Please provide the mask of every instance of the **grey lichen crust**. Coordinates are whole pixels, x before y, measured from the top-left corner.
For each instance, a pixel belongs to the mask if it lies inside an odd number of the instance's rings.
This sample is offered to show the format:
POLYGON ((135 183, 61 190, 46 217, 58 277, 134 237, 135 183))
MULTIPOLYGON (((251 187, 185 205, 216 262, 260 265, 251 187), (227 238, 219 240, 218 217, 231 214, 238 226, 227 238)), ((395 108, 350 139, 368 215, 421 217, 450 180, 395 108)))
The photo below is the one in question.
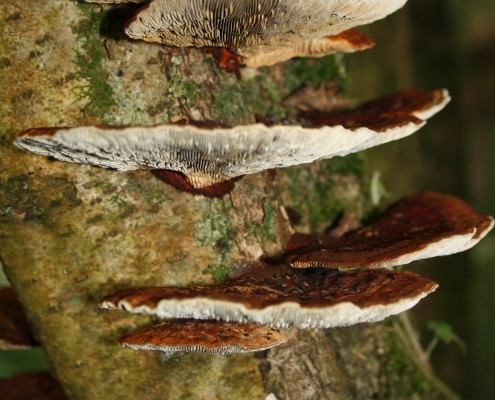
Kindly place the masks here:
POLYGON ((385 17, 403 6, 407 0, 217 0, 154 0, 135 17, 127 26, 126 33, 133 38, 163 43, 169 45, 183 47, 202 47, 206 46, 225 47, 236 51, 245 56, 250 56, 259 52, 280 47, 287 47, 302 40, 314 39, 336 34, 353 27, 369 23, 385 17))
POLYGON ((300 126, 274 126, 270 127, 260 124, 230 128, 207 129, 190 126, 166 125, 151 127, 105 128, 93 126, 69 128, 60 128, 53 133, 30 135, 29 132, 15 141, 17 147, 65 161, 89 164, 123 171, 139 169, 168 169, 184 173, 192 185, 199 188, 238 176, 255 173, 267 169, 285 167, 348 154, 407 136, 419 129, 424 123, 409 123, 380 133, 365 127, 352 130, 340 126, 313 128, 304 128, 300 126))

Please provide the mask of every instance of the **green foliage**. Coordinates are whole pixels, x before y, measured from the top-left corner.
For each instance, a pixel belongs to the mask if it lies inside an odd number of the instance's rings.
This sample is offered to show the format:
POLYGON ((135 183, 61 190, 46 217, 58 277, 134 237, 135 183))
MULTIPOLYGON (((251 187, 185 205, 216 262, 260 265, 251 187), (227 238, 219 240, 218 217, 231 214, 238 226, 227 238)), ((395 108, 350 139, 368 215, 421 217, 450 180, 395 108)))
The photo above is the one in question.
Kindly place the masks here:
POLYGON ((40 347, 27 350, 14 350, 8 351, 2 350, 0 353, 0 378, 9 378, 16 373, 24 371, 29 371, 48 370, 49 366, 46 360, 42 349, 40 347))
POLYGON ((455 333, 451 325, 447 323, 440 321, 430 321, 428 324, 428 329, 434 334, 434 338, 446 344, 455 343, 460 348, 463 353, 466 353, 467 350, 465 342, 455 333))

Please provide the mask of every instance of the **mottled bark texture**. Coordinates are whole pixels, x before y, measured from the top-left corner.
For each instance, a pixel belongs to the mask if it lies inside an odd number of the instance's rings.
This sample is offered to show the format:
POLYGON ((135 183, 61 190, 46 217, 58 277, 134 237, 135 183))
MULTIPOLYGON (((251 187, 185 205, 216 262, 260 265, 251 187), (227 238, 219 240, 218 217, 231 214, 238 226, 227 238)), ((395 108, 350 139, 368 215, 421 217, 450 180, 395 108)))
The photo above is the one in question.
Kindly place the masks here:
POLYGON ((292 229, 282 206, 303 216, 298 229, 305 230, 327 227, 346 208, 363 218, 370 209, 360 156, 244 177, 231 194, 219 200, 185 194, 161 182, 145 171, 124 173, 55 161, 14 149, 11 142, 17 133, 30 127, 90 124, 152 124, 183 119, 215 119, 228 124, 253 122, 257 113, 269 119, 284 120, 294 118, 282 105, 284 98, 304 84, 335 80, 344 88, 346 79, 340 57, 331 57, 316 61, 297 60, 263 71, 247 82, 216 68, 210 57, 194 49, 181 50, 127 40, 122 33, 122 23, 132 12, 134 6, 103 7, 66 0, 0 2, 0 257, 9 278, 26 309, 37 338, 41 342, 55 374, 72 399, 263 399, 272 392, 280 399, 398 399, 450 397, 447 391, 419 365, 396 320, 346 329, 291 331, 289 344, 263 354, 225 356, 186 354, 166 358, 154 352, 138 352, 118 347, 118 336, 151 324, 151 318, 97 308, 104 295, 136 285, 184 285, 222 280, 246 263, 280 254, 292 229))

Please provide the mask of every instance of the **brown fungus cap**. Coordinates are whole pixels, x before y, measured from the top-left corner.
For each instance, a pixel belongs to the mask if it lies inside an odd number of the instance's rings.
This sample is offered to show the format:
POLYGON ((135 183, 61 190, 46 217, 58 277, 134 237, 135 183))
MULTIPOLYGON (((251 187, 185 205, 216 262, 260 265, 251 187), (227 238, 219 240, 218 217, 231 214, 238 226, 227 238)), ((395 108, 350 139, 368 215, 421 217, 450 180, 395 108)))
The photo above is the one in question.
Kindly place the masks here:
POLYGON ((354 27, 372 22, 385 17, 403 6, 407 0, 360 0, 350 1, 328 0, 154 0, 140 9, 136 15, 127 23, 126 32, 132 38, 161 43, 172 46, 185 47, 225 47, 249 58, 261 52, 268 52, 283 47, 291 47, 300 42, 337 34, 354 27))
POLYGON ((14 141, 18 147, 46 156, 50 156, 63 161, 82 163, 121 170, 148 169, 165 169, 183 173, 194 188, 201 188, 239 176, 258 172, 268 169, 285 167, 348 154, 407 136, 418 130, 425 123, 424 119, 441 109, 450 99, 445 89, 427 92, 417 90, 398 93, 369 103, 353 111, 320 115, 309 115, 302 125, 273 125, 257 124, 238 126, 230 128, 203 124, 199 127, 193 125, 173 124, 150 127, 108 127, 92 126, 69 128, 34 128, 23 133, 14 141))
POLYGON ((268 349, 284 343, 288 340, 285 335, 279 330, 256 324, 243 324, 211 320, 175 320, 167 323, 121 337, 119 341, 123 346, 138 350, 157 350, 167 352, 204 352, 223 355, 259 351, 268 349))
POLYGON ((243 59, 242 63, 249 67, 271 66, 288 60, 297 57, 310 57, 317 58, 336 53, 350 53, 371 48, 375 44, 372 38, 355 30, 351 29, 335 35, 301 41, 287 47, 282 47, 266 52, 261 52, 243 59))
POLYGON ((0 289, 0 349, 7 350, 28 349, 37 344, 32 335, 29 324, 22 306, 19 302, 15 293, 12 288, 5 287, 0 289))
POLYGON ((114 309, 119 308, 135 313, 143 313, 165 318, 219 319, 227 321, 246 322, 253 322, 274 327, 326 328, 380 320, 413 307, 417 302, 435 289, 438 285, 430 280, 408 272, 376 271, 343 272, 319 270, 296 270, 283 265, 263 265, 253 267, 247 272, 222 284, 208 286, 147 288, 132 289, 106 297, 101 304, 102 308, 114 309))
POLYGON ((469 249, 479 241, 492 229, 494 222, 490 216, 479 214, 461 200, 451 196, 430 192, 404 198, 388 208, 376 220, 361 228, 350 232, 340 237, 333 237, 325 235, 309 235, 295 234, 289 243, 287 261, 291 266, 300 268, 317 267, 348 269, 359 267, 368 268, 383 268, 406 264, 416 260, 456 253, 469 249))

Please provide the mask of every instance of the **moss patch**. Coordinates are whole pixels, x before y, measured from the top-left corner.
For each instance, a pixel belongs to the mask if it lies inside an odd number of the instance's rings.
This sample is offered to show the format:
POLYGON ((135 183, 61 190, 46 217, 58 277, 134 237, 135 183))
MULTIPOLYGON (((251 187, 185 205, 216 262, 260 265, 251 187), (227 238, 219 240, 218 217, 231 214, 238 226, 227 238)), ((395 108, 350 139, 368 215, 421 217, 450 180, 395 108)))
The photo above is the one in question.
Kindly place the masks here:
POLYGON ((207 99, 208 94, 195 83, 195 82, 181 78, 177 73, 171 72, 168 76, 168 91, 170 98, 170 100, 175 99, 183 99, 186 105, 190 108, 195 106, 197 102, 197 96, 199 95, 206 99, 207 99))
POLYGON ((99 119, 101 123, 110 123, 112 120, 110 111, 116 104, 113 95, 113 90, 108 81, 108 74, 104 67, 104 62, 106 55, 104 43, 100 35, 101 30, 107 15, 108 11, 102 7, 81 3, 77 4, 84 17, 78 25, 73 27, 72 29, 76 36, 80 47, 75 50, 75 61, 79 68, 81 78, 87 81, 87 85, 77 87, 76 90, 80 100, 87 101, 82 109, 88 117, 95 117, 99 119))
POLYGON ((213 246, 216 250, 218 255, 216 261, 210 264, 207 268, 203 270, 203 274, 210 274, 216 282, 225 280, 229 276, 228 258, 231 248, 231 242, 237 233, 231 223, 231 219, 229 215, 230 205, 227 203, 216 199, 212 201, 205 203, 205 211, 203 219, 195 224, 195 236, 201 245, 206 246, 213 246))
POLYGON ((365 157, 359 153, 311 164, 309 168, 305 166, 298 166, 290 168, 284 170, 290 199, 290 206, 303 216, 303 224, 309 224, 312 230, 319 231, 326 229, 346 210, 354 211, 357 216, 361 218, 367 215, 372 207, 369 199, 367 185, 365 181, 365 157))
POLYGON ((42 186, 39 185, 39 180, 31 178, 30 176, 22 174, 22 175, 13 176, 4 181, 0 181, 0 219, 6 219, 52 221, 54 214, 69 209, 79 206, 82 202, 77 196, 77 189, 72 183, 63 177, 45 177, 42 186), (57 188, 57 191, 46 189, 48 188, 57 188))
POLYGON ((330 55, 320 59, 302 58, 296 58, 284 64, 284 78, 287 93, 291 93, 310 83, 318 83, 334 81, 338 83, 341 93, 345 95, 349 92, 350 86, 350 80, 346 72, 343 55, 330 55))
POLYGON ((261 224, 254 224, 246 223, 246 231, 251 234, 258 236, 261 240, 261 244, 269 240, 274 243, 276 242, 276 238, 274 230, 275 215, 273 209, 272 201, 270 199, 266 198, 263 203, 263 209, 264 215, 263 220, 261 224))
POLYGON ((240 121, 248 121, 251 117, 251 110, 247 103, 242 90, 238 83, 232 79, 226 81, 220 88, 220 90, 215 94, 211 112, 214 119, 219 120, 226 123, 226 124, 233 125, 239 124, 240 121))

